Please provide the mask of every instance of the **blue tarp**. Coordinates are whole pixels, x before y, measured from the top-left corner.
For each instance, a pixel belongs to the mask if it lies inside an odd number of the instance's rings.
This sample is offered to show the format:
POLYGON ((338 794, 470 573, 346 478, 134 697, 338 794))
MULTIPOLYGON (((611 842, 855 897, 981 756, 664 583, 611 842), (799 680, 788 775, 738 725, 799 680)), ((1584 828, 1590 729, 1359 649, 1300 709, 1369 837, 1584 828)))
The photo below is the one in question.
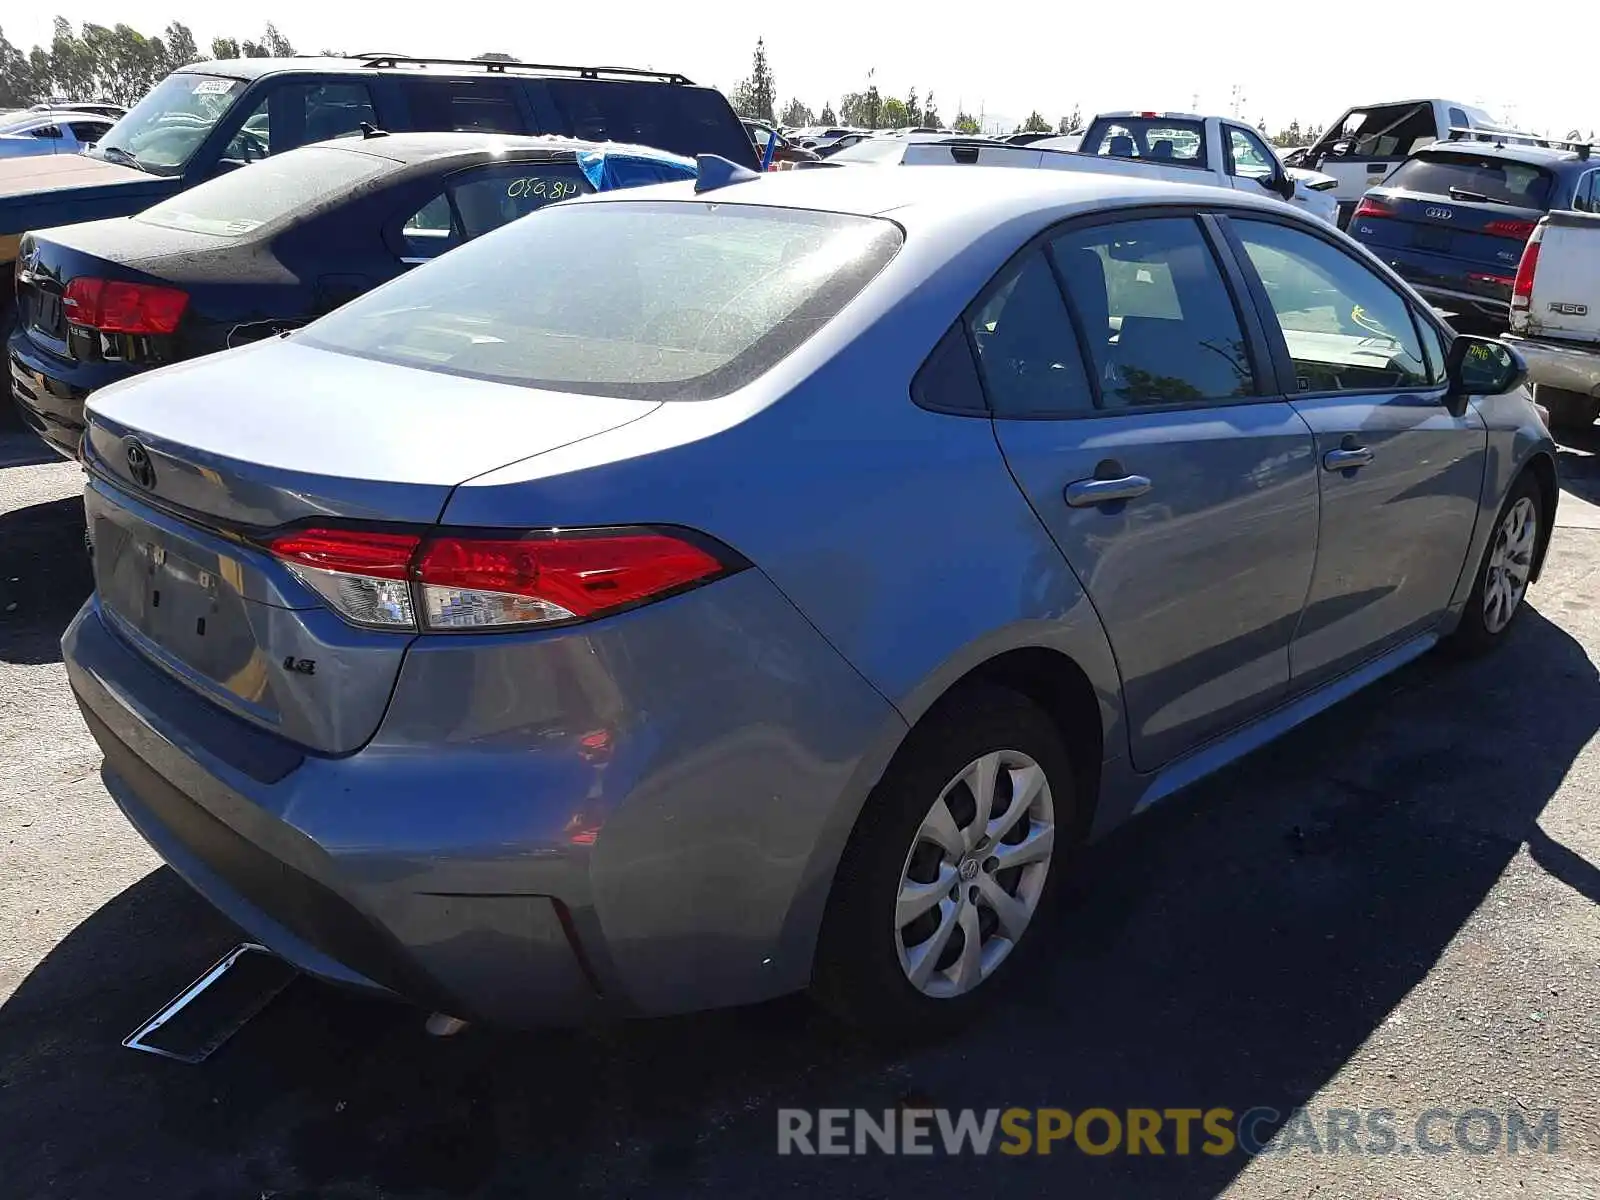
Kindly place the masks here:
POLYGON ((696 161, 644 146, 609 142, 592 149, 578 150, 577 156, 578 165, 591 185, 599 192, 656 183, 697 178, 698 169, 696 161))

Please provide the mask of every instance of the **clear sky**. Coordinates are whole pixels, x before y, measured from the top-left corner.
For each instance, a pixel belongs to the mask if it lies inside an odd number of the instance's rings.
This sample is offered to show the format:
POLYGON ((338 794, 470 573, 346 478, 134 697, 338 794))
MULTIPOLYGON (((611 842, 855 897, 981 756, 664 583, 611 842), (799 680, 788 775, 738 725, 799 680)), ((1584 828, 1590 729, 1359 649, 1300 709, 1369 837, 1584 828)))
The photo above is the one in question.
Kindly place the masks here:
POLYGON ((1079 104, 1085 114, 1115 108, 1187 109, 1231 113, 1236 85, 1243 96, 1239 114, 1276 130, 1290 119, 1324 125, 1354 104, 1435 96, 1477 104, 1528 129, 1556 134, 1600 126, 1600 90, 1596 86, 1600 5, 1591 0, 1553 0, 1531 7, 1467 0, 1438 4, 1325 0, 1316 4, 1267 3, 1263 0, 1074 4, 1005 0, 955 5, 924 3, 826 5, 798 16, 805 6, 713 0, 676 4, 655 0, 609 0, 467 5, 276 0, 256 10, 189 0, 17 0, 0 20, 6 38, 24 48, 49 39, 52 15, 110 25, 122 20, 151 35, 176 18, 189 25, 203 49, 213 36, 255 37, 270 18, 298 49, 386 50, 460 57, 498 49, 531 61, 635 65, 674 70, 729 91, 748 72, 756 37, 765 36, 781 102, 796 94, 815 109, 872 79, 888 94, 933 92, 943 117, 953 119, 958 104, 1017 122, 1036 107, 1053 122, 1079 104))

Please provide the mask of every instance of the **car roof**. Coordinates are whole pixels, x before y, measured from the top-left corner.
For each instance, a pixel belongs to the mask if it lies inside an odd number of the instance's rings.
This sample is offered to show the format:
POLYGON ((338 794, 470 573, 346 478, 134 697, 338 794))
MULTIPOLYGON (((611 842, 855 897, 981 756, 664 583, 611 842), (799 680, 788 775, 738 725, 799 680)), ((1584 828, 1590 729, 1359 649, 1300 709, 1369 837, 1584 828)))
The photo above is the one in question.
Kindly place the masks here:
MULTIPOLYGON (((313 144, 367 154, 407 165, 437 164, 441 161, 457 158, 475 161, 482 158, 503 157, 513 161, 532 159, 571 159, 580 151, 620 147, 616 144, 549 135, 521 135, 484 132, 414 132, 380 133, 370 137, 345 136, 313 144)), ((663 153, 629 145, 628 150, 659 155, 663 153)))
POLYGON ((607 67, 556 66, 487 60, 424 59, 389 55, 371 55, 359 57, 303 56, 288 58, 245 58, 201 61, 180 67, 178 72, 226 77, 252 81, 267 75, 296 73, 354 75, 379 74, 413 76, 521 78, 558 77, 600 77, 609 81, 693 84, 688 78, 671 73, 607 67))
POLYGON ((650 200, 678 200, 792 208, 870 216, 890 215, 904 226, 1003 222, 1047 209, 1064 216, 1076 211, 1168 204, 1247 208, 1281 214, 1295 211, 1279 200, 1210 186, 1095 172, 1072 172, 972 165, 864 166, 849 168, 780 171, 698 194, 690 181, 588 196, 579 203, 623 203, 650 200))
MULTIPOLYGON (((1510 142, 1504 144, 1491 141, 1464 139, 1437 141, 1419 149, 1418 154, 1437 151, 1461 153, 1545 167, 1559 167, 1567 164, 1588 163, 1592 160, 1565 146, 1543 146, 1510 142)), ((1595 166, 1600 166, 1600 161, 1595 161, 1595 166)))
POLYGON ((18 113, 0 114, 0 125, 12 130, 22 130, 65 121, 86 121, 114 124, 116 119, 100 113, 69 109, 44 111, 24 110, 18 113))

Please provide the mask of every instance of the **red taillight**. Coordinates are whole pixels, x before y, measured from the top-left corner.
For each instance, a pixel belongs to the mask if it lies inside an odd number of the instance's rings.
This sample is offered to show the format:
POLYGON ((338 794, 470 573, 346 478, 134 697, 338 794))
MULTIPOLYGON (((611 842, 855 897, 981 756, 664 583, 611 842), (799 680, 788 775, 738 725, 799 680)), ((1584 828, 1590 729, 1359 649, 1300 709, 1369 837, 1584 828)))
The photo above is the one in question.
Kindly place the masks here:
POLYGON ((1384 218, 1393 217, 1393 212, 1390 206, 1384 202, 1371 197, 1363 197, 1352 214, 1352 219, 1363 217, 1384 218))
POLYGON ((1542 232, 1542 228, 1536 227, 1524 248, 1512 286, 1511 306, 1513 310, 1525 310, 1529 308, 1540 251, 1542 232))
POLYGON ((423 586, 425 621, 431 628, 460 628, 589 618, 673 591, 721 572, 724 564, 706 550, 654 530, 590 536, 530 538, 506 541, 444 536, 428 541, 416 562, 416 576, 423 586))
POLYGON ((1471 281, 1509 287, 1513 286, 1515 280, 1509 276, 1485 273, 1469 273, 1468 277, 1471 281))
POLYGON ((728 572, 731 565, 704 547, 667 532, 650 529, 571 533, 536 533, 516 538, 492 538, 442 532, 436 535, 316 528, 289 532, 267 541, 267 548, 347 619, 366 626, 440 630, 503 628, 590 619, 666 595, 728 572))
POLYGON ((63 295, 63 310, 70 322, 108 333, 151 334, 169 334, 175 331, 190 298, 185 292, 173 288, 80 276, 69 281, 63 295))
POLYGON ((1535 222, 1525 220, 1507 219, 1497 219, 1486 223, 1483 227, 1483 232, 1493 235, 1524 241, 1532 235, 1537 226, 1535 222))

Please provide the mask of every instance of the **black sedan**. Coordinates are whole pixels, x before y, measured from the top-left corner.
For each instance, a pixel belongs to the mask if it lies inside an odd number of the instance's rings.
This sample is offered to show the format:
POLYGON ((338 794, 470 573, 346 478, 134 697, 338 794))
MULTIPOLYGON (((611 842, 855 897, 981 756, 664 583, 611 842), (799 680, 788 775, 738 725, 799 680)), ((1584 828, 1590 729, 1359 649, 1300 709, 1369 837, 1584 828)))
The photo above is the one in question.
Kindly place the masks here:
POLYGON ((25 422, 62 453, 75 458, 89 392, 135 373, 259 339, 299 326, 408 269, 548 203, 599 190, 695 176, 695 162, 648 148, 560 139, 469 133, 385 133, 369 129, 363 137, 338 139, 273 156, 167 199, 136 216, 70 225, 29 234, 23 240, 17 268, 18 322, 8 344, 13 397, 25 422))

